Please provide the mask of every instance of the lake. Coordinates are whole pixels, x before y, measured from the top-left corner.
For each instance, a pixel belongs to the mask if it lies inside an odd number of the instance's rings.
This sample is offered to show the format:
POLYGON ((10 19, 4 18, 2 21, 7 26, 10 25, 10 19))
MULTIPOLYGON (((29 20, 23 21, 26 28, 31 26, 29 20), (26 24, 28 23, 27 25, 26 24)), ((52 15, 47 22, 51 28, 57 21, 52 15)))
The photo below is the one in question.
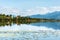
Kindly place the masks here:
POLYGON ((60 40, 60 22, 40 22, 38 23, 23 24, 18 24, 20 25, 12 23, 13 24, 9 25, 0 26, 0 40, 60 40))

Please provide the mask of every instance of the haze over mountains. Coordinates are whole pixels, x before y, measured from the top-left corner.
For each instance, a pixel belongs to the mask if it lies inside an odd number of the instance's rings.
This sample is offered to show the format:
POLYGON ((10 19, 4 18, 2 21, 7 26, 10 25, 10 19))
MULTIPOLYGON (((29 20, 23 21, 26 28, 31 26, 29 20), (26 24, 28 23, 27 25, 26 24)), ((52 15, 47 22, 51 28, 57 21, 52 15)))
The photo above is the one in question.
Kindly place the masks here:
POLYGON ((60 11, 55 11, 55 12, 44 14, 46 15, 40 15, 40 14, 29 16, 32 18, 41 18, 52 19, 60 19, 60 11))

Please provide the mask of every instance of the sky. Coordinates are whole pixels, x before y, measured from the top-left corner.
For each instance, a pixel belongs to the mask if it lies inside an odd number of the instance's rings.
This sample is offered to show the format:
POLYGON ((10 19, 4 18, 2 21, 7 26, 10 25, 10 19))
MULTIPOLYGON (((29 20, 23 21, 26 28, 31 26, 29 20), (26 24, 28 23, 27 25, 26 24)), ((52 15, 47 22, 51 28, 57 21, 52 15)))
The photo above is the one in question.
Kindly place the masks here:
POLYGON ((28 16, 32 15, 39 14, 43 15, 49 13, 47 12, 60 11, 60 0, 0 0, 0 13, 1 13, 5 14, 3 13, 8 14, 17 15, 28 16))

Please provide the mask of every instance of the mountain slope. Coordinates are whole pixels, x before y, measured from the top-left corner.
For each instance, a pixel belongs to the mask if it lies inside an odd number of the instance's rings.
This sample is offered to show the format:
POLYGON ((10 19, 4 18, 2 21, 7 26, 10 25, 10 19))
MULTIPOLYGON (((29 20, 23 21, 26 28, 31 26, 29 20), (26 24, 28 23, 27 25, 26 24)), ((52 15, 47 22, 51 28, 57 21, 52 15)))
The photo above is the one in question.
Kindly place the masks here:
POLYGON ((60 11, 54 11, 56 12, 49 13, 45 15, 40 15, 40 14, 29 16, 32 18, 41 18, 52 19, 60 19, 60 11))

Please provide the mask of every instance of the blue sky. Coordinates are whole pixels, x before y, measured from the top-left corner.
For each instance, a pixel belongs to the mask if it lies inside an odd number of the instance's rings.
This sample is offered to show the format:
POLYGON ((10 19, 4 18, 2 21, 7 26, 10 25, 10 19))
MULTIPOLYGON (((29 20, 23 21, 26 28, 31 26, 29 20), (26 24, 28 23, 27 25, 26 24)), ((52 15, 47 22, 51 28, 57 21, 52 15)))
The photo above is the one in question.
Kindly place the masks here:
MULTIPOLYGON (((44 7, 48 8, 53 7, 60 7, 60 0, 0 0, 0 8, 12 8, 10 9, 14 8, 18 9, 22 11, 24 11, 32 9, 37 9, 38 8, 39 10, 40 7, 44 7)), ((41 14, 43 14, 42 12, 41 14)), ((25 14, 26 14, 26 13, 25 12, 25 14)))
POLYGON ((60 0, 0 0, 0 6, 6 7, 10 7, 22 9, 28 8, 41 7, 46 7, 59 6, 60 4, 60 0))

